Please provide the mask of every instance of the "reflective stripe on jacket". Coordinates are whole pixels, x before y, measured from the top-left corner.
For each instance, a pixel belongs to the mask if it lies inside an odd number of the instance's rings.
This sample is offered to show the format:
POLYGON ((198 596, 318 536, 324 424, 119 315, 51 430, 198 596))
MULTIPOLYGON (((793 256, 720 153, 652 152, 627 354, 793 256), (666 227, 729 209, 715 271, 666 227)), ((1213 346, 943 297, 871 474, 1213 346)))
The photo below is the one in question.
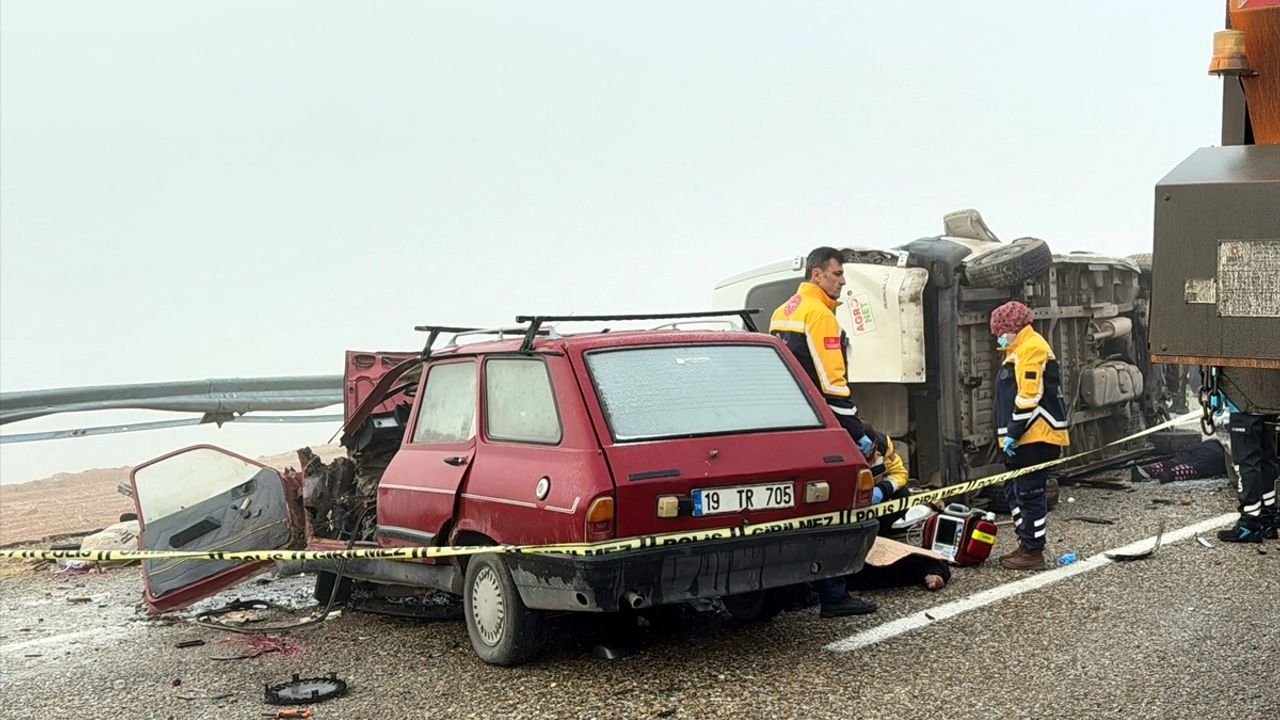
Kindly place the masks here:
POLYGON ((848 383, 846 357, 848 338, 838 325, 834 312, 839 302, 828 297, 822 289, 810 282, 802 282, 795 295, 773 313, 769 332, 784 342, 824 396, 832 410, 852 435, 856 431, 849 426, 855 423, 860 431, 861 425, 848 383))
POLYGON ((1006 436, 1012 437, 1017 444, 1044 443, 1060 446, 1069 446, 1069 417, 1061 386, 1060 371, 1055 357, 1046 340, 1030 326, 1026 326, 1018 334, 1009 347, 1005 349, 1006 357, 997 376, 995 410, 998 440, 1006 436))

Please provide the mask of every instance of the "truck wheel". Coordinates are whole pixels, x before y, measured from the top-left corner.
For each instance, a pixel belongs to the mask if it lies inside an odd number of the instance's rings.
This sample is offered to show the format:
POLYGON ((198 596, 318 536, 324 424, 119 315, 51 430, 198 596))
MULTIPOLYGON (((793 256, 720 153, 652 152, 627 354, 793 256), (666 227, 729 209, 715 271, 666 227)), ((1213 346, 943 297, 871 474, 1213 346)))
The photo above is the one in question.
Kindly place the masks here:
POLYGON ((778 615, 782 608, 778 593, 771 590, 760 590, 741 594, 721 597, 720 599, 726 610, 736 620, 746 622, 767 621, 778 615))
POLYGON ((484 662, 502 666, 516 666, 533 659, 541 649, 544 623, 544 615, 529 609, 523 604, 510 573, 499 555, 480 555, 472 558, 467 566, 464 585, 464 610, 468 633, 474 650, 484 662))
POLYGON ((1028 237, 1015 240, 1010 244, 990 251, 964 263, 964 273, 969 285, 979 287, 1004 288, 1016 286, 1046 270, 1052 263, 1052 254, 1048 246, 1043 240, 1028 237))

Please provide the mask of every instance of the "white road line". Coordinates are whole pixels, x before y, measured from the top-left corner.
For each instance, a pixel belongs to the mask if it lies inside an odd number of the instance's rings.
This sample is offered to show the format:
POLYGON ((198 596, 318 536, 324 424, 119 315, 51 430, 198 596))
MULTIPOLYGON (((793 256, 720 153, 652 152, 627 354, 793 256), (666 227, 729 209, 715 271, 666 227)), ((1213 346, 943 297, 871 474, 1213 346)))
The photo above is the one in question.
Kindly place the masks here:
MULTIPOLYGON (((888 622, 827 645, 826 650, 837 652, 847 652, 878 643, 891 638, 1034 589, 1113 563, 1103 552, 1072 564, 1037 573, 1026 578, 995 587, 964 598, 888 622)), ((1228 524, 1239 516, 1233 512, 1221 515, 1163 534, 1162 545, 1177 542, 1228 524)), ((1109 553, 1135 553, 1150 549, 1155 540, 1154 536, 1124 546, 1105 551, 1109 553)))

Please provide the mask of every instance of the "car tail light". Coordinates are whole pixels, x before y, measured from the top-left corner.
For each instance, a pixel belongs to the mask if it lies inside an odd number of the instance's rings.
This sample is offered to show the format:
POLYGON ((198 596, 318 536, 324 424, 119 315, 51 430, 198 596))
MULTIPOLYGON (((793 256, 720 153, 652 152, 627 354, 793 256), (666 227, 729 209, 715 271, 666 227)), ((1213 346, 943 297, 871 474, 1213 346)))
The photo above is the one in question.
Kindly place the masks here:
POLYGON ((830 490, 828 482, 810 482, 805 484, 805 503, 819 503, 828 501, 830 496, 830 490))
POLYGON ((587 509, 585 524, 585 538, 587 542, 592 542, 610 539, 614 534, 614 500, 610 497, 600 497, 593 501, 587 509))
POLYGON ((864 468, 858 471, 854 503, 854 507, 863 507, 871 504, 871 498, 873 490, 875 486, 875 480, 872 472, 868 469, 864 468))

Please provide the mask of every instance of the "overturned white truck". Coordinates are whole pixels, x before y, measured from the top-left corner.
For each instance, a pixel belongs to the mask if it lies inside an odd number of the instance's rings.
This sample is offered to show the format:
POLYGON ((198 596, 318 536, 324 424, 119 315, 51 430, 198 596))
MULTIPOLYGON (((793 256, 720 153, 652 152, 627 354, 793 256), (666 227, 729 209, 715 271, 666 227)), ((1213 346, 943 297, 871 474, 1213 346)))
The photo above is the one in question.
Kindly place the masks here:
MULTIPOLYGON (((1047 339, 1058 357, 1071 414, 1071 452, 1098 448, 1168 416, 1156 372, 1151 374, 1147 350, 1148 295, 1139 265, 1130 259, 1078 252, 1055 256, 1044 241, 1025 237, 1006 244, 994 237, 975 210, 947 214, 942 235, 922 238, 890 250, 855 247, 844 250, 846 288, 836 316, 850 339, 850 378, 861 414, 905 449, 912 477, 921 485, 944 486, 1001 472, 994 422, 994 381, 1001 359, 987 327, 991 310, 1012 298, 1033 307, 1036 329, 1047 339)), ((803 276, 803 256, 744 271, 717 284, 713 301, 718 308, 755 308, 765 319, 792 295, 803 276)), ((1140 449, 1117 446, 1064 466, 1058 473, 1065 477, 1124 460, 1127 455, 1145 452, 1145 442, 1140 449)), ((1000 493, 988 493, 993 508, 1003 505, 1000 493)), ((1051 483, 1051 502, 1057 486, 1051 483)))

